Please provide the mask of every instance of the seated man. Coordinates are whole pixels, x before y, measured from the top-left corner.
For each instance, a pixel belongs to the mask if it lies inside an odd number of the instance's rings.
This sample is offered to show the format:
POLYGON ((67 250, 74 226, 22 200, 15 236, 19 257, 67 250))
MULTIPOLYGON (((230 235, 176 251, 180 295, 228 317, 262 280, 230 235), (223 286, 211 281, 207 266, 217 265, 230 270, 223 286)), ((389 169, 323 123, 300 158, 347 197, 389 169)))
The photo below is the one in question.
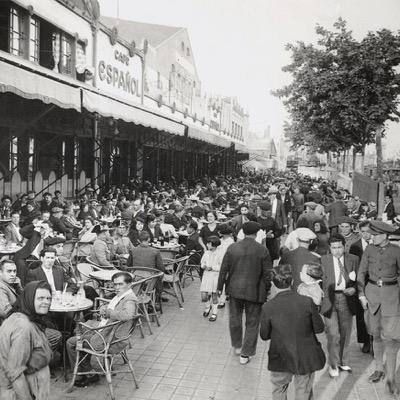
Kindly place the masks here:
MULTIPOLYGON (((116 321, 126 321, 126 324, 119 328, 118 333, 119 337, 126 337, 131 326, 132 320, 135 316, 137 311, 137 299, 131 288, 133 279, 130 273, 124 272, 117 272, 111 278, 117 292, 116 296, 106 305, 102 306, 99 311, 102 318, 101 321, 88 321, 87 325, 88 329, 95 327, 103 326, 116 321)), ((82 334, 81 338, 89 341, 91 347, 96 351, 101 351, 104 347, 105 343, 100 336, 89 330, 82 334)), ((75 365, 77 350, 76 352, 77 337, 75 336, 68 339, 66 344, 71 366, 75 365)), ((94 374, 90 375, 84 375, 75 380, 75 386, 82 387, 95 382, 99 380, 99 375, 94 374)), ((90 356, 86 356, 82 361, 79 367, 80 371, 91 372, 90 356)), ((128 342, 120 342, 111 346, 110 350, 118 351, 128 345, 128 342)), ((100 331, 101 335, 108 341, 111 330, 108 328, 100 331)), ((90 347, 86 342, 83 347, 90 347)))
POLYGON ((14 243, 18 245, 22 245, 24 242, 24 238, 20 232, 20 216, 19 212, 15 211, 14 210, 11 214, 11 221, 4 229, 4 233, 6 241, 9 242, 14 243))
POLYGON ((128 260, 128 266, 138 266, 157 269, 165 273, 165 268, 162 260, 160 251, 158 249, 151 247, 149 243, 150 237, 149 233, 146 231, 142 231, 139 235, 139 246, 134 249, 130 256, 128 260))
POLYGON ((17 271, 15 263, 11 260, 6 259, 0 262, 0 325, 2 320, 6 319, 10 313, 13 305, 16 301, 18 296, 22 293, 22 287, 20 279, 17 277, 16 273, 17 271))
POLYGON ((92 230, 92 232, 97 234, 97 237, 93 244, 90 257, 93 262, 99 266, 109 268, 114 267, 111 261, 114 256, 114 250, 113 246, 110 242, 109 228, 105 225, 96 225, 92 230))
MULTIPOLYGON (((17 269, 15 263, 11 260, 3 260, 0 264, 0 323, 9 316, 16 301, 23 291, 20 280, 17 276, 17 269)), ((50 327, 51 323, 49 325, 45 330, 45 334, 49 342, 51 348, 54 352, 60 346, 62 337, 59 331, 50 327)))

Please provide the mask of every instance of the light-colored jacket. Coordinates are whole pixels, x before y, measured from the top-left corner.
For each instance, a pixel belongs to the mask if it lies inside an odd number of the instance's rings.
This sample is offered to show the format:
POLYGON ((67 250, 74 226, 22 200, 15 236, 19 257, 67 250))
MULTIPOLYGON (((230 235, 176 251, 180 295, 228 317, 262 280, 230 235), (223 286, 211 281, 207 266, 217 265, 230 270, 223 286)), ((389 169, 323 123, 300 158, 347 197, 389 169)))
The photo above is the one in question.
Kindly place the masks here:
POLYGON ((100 266, 112 266, 112 263, 110 262, 111 258, 111 252, 106 242, 102 240, 98 239, 96 239, 93 244, 91 251, 91 259, 92 259, 94 263, 98 264, 100 266))
MULTIPOLYGON (((3 281, 1 279, 0 281, 0 323, 1 325, 2 320, 6 318, 11 310, 12 309, 12 305, 16 302, 18 294, 18 288, 17 290, 3 281)), ((20 291, 22 291, 22 287, 19 287, 20 291)))

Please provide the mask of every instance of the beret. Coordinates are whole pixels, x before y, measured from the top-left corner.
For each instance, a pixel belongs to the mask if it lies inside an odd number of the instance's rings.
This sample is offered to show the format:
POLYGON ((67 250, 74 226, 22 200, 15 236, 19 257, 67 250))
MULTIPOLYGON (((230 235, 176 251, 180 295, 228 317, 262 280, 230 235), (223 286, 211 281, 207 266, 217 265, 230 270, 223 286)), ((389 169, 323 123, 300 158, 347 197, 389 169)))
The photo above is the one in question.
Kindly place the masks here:
POLYGON ((375 221, 375 220, 370 222, 370 226, 369 231, 370 229, 371 234, 391 234, 395 232, 397 228, 393 226, 382 221, 375 221))
POLYGON ((314 232, 307 228, 298 228, 295 230, 298 240, 305 242, 310 241, 316 239, 316 235, 314 232))
POLYGON ((261 229, 261 225, 258 223, 254 221, 248 221, 250 222, 245 222, 242 227, 244 235, 251 235, 255 234, 261 229))
POLYGON ((260 209, 263 211, 267 211, 271 210, 272 206, 270 202, 268 201, 260 201, 259 204, 260 209))

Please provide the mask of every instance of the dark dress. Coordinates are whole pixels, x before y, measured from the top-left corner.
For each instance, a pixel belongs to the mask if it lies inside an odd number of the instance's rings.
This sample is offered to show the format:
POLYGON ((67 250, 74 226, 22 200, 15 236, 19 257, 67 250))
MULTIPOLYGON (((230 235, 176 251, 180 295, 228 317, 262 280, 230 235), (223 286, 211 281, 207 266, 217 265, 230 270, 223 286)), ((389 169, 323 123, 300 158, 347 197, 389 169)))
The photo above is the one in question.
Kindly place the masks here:
POLYGON ((219 231, 218 224, 215 229, 211 231, 208 226, 208 224, 205 224, 201 229, 199 235, 202 239, 204 244, 206 243, 207 239, 211 236, 215 236, 219 237, 219 231))

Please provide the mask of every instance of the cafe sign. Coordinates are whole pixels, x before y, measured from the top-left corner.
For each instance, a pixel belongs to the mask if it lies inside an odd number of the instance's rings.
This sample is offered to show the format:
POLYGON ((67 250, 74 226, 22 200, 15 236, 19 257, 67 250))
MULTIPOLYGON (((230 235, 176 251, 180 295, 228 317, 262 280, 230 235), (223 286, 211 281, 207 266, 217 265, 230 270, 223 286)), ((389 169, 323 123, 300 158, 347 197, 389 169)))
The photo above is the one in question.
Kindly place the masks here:
POLYGON ((100 30, 99 37, 96 86, 105 93, 130 101, 140 102, 142 87, 142 67, 141 58, 137 55, 131 56, 132 52, 127 48, 118 43, 111 45, 106 34, 100 30))

